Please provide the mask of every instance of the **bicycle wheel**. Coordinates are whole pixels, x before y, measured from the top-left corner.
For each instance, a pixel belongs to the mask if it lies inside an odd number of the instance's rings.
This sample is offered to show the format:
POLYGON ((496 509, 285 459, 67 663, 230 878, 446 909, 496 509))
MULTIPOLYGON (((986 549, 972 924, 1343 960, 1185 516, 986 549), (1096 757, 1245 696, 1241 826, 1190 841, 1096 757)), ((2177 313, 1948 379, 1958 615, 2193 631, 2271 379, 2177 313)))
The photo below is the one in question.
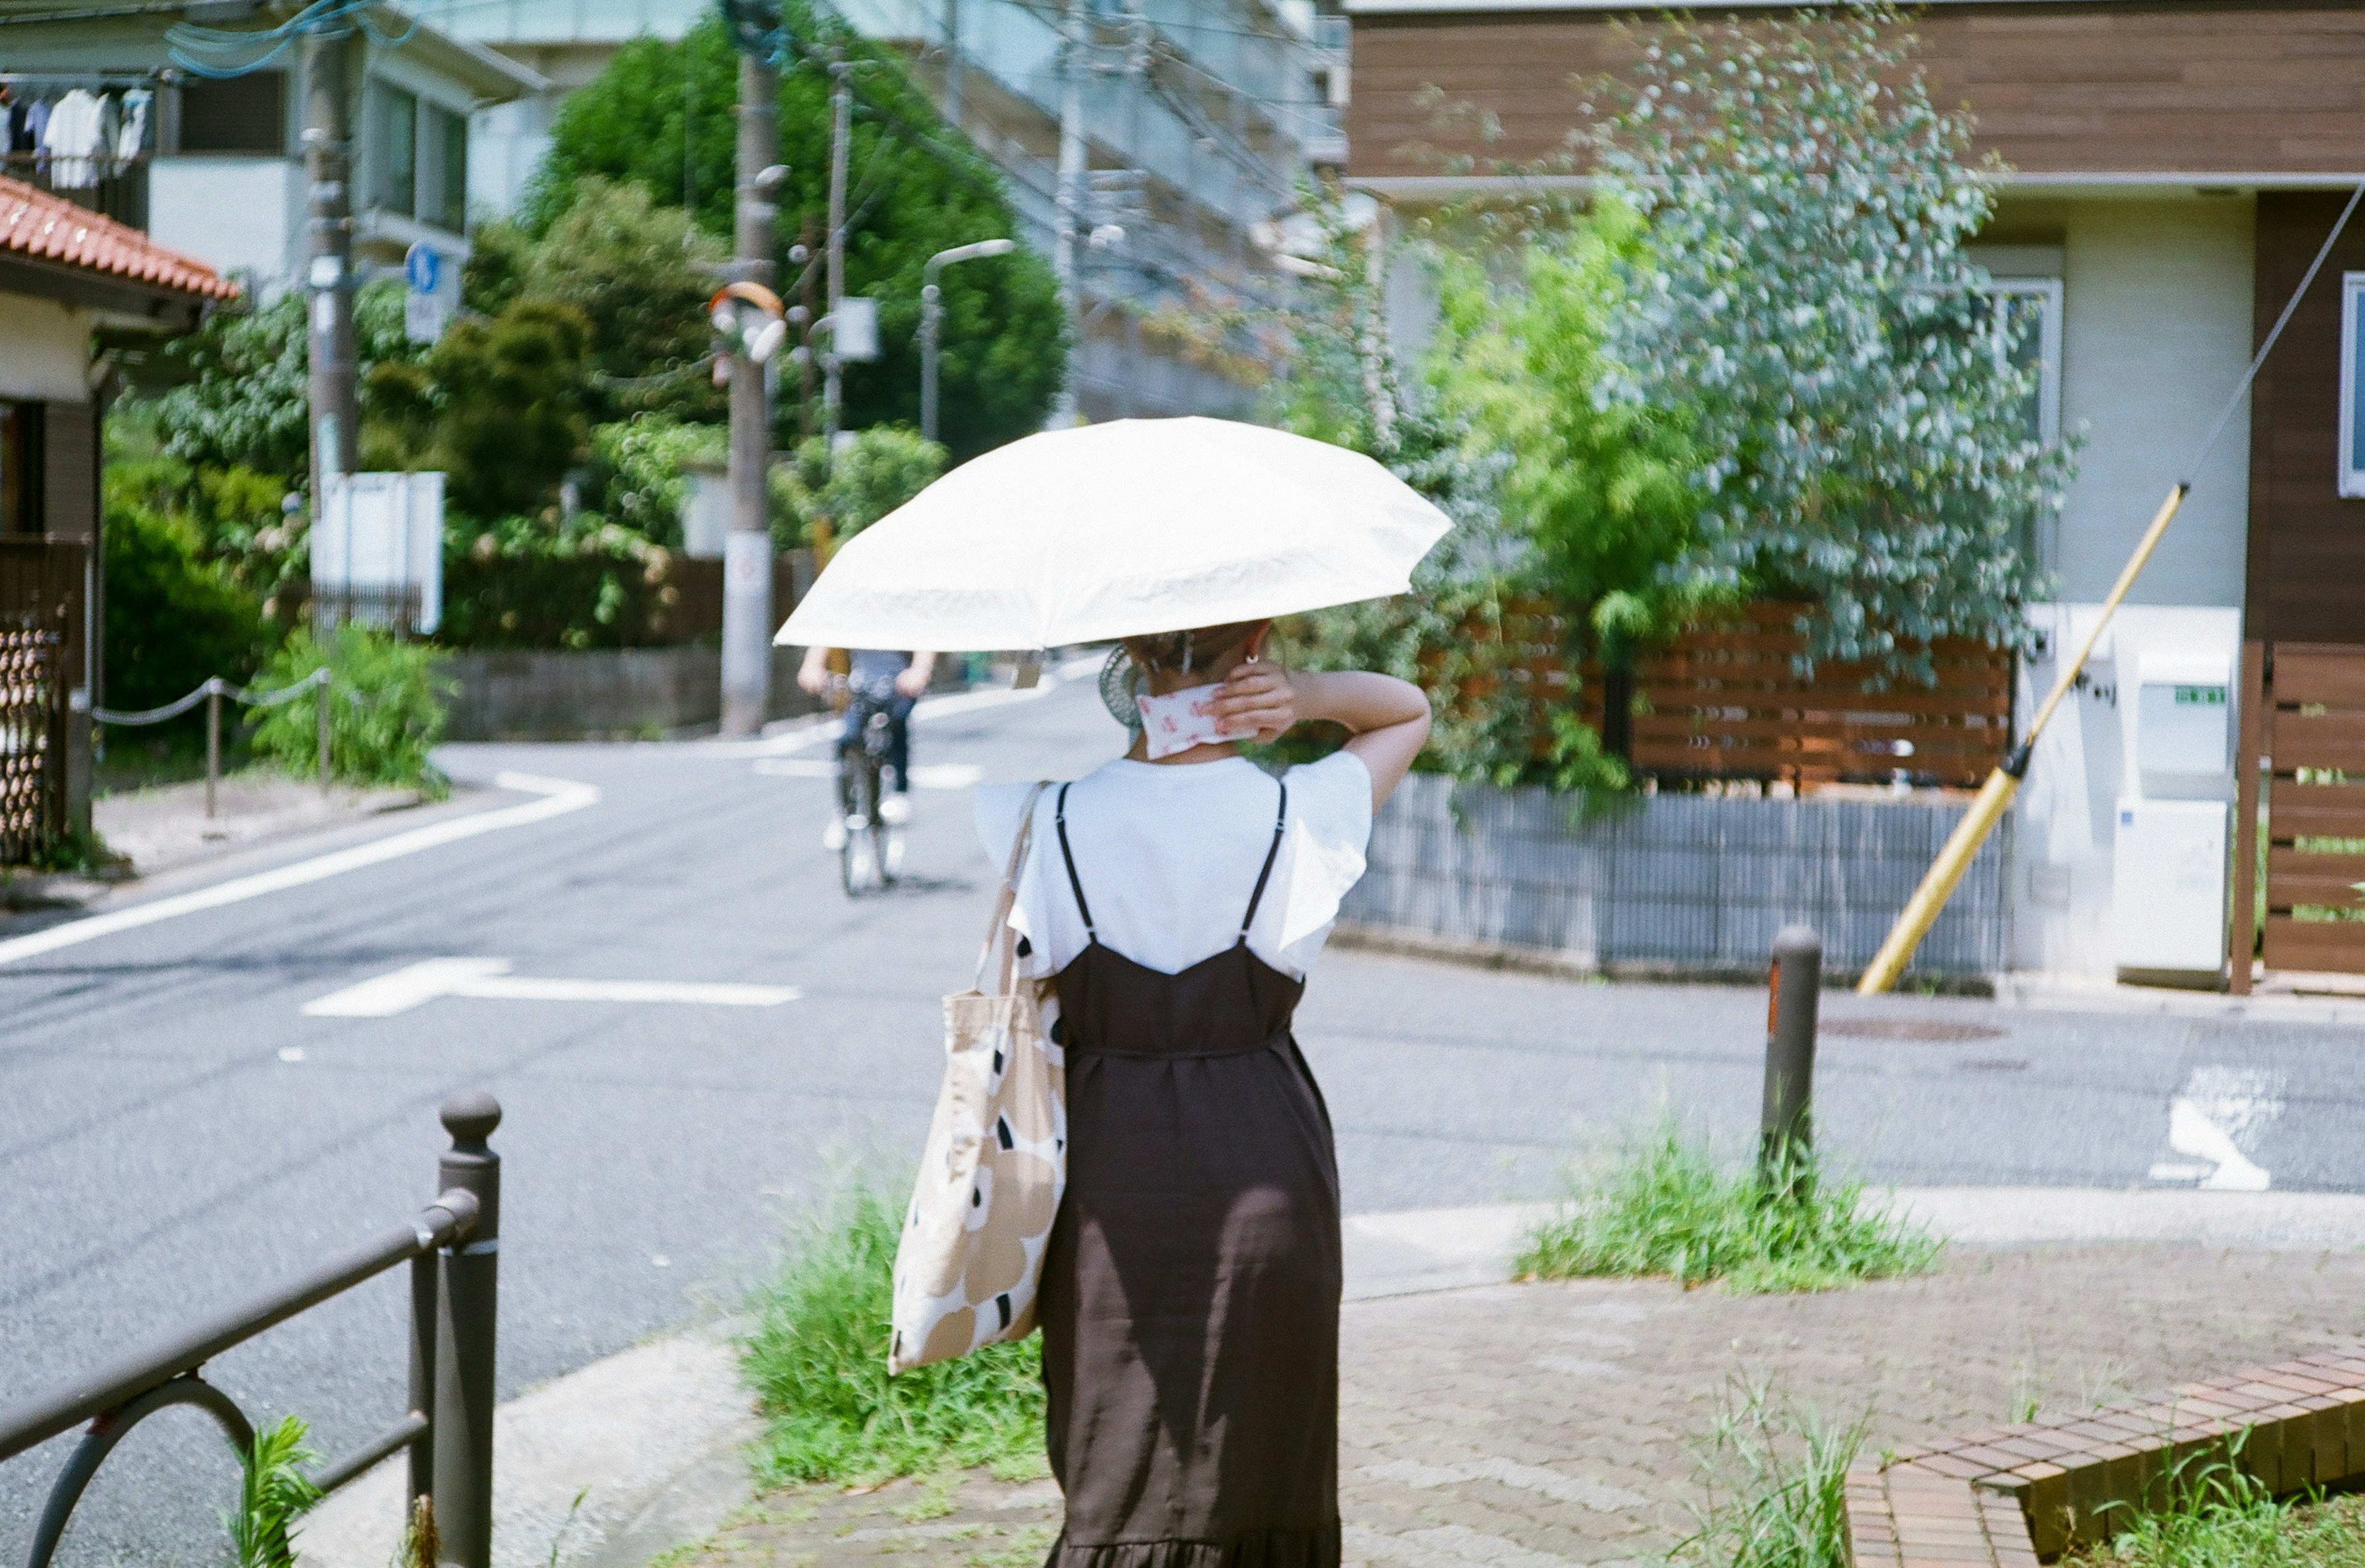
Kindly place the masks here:
POLYGON ((880 880, 881 867, 876 826, 878 782, 875 767, 860 755, 847 758, 846 796, 847 801, 845 840, 840 851, 842 887, 849 898, 869 891, 880 880))

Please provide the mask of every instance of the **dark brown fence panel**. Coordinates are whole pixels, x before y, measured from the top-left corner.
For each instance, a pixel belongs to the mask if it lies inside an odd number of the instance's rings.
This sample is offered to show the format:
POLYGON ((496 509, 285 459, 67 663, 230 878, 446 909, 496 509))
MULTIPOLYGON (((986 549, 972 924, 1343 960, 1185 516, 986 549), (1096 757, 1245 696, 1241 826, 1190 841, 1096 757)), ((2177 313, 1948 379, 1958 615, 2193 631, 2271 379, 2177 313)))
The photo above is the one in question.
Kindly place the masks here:
POLYGON ((66 721, 65 639, 59 617, 36 613, 0 614, 0 864, 19 865, 37 861, 66 828, 66 721))
MULTIPOLYGON (((2266 835, 2263 962, 2268 970, 2365 973, 2365 647, 2286 643, 2246 647, 2244 739, 2236 776, 2247 785, 2238 801, 2235 848, 2238 868, 2254 863, 2259 832, 2266 835), (2250 820, 2262 766, 2267 773, 2263 823, 2250 820)), ((2248 990, 2252 911, 2244 898, 2247 879, 2237 876, 2230 956, 2236 991, 2248 990)))

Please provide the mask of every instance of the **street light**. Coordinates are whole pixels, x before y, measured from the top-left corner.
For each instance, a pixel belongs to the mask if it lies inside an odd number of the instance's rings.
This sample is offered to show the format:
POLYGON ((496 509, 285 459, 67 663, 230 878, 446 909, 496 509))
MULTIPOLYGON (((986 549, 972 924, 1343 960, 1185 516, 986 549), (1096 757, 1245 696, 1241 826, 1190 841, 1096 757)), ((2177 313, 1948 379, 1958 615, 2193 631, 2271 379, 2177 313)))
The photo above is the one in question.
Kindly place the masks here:
POLYGON ((1016 247, 1009 239, 994 239, 947 249, 930 257, 924 268, 922 338, 922 434, 931 442, 938 438, 938 363, 941 330, 941 305, 937 276, 944 266, 973 259, 1006 254, 1016 247))

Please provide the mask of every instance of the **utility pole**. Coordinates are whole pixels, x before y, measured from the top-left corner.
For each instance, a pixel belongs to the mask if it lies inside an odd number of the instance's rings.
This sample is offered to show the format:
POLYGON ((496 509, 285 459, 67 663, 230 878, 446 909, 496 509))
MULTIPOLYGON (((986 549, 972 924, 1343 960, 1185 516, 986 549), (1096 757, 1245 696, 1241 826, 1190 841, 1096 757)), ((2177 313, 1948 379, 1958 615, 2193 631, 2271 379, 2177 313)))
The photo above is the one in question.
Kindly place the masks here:
POLYGON ((1083 352, 1077 274, 1079 243, 1086 157, 1082 124, 1082 77, 1085 65, 1084 0, 1066 0, 1060 40, 1061 108, 1057 191, 1058 222, 1055 269, 1060 305, 1071 336, 1069 363, 1049 423, 1052 428, 1068 428, 1077 423, 1076 365, 1083 352))
POLYGON ((796 357, 800 381, 800 439, 809 439, 815 433, 817 409, 816 367, 811 347, 811 328, 821 313, 816 310, 815 274, 810 259, 823 240, 809 211, 801 223, 798 283, 799 304, 803 315, 801 342, 805 350, 796 357))
POLYGON ((957 131, 965 132, 964 113, 964 66, 960 17, 960 0, 944 0, 944 22, 946 58, 944 84, 944 119, 957 131))
POLYGON ((353 309, 352 241, 348 108, 350 34, 331 24, 309 28, 304 34, 303 62, 306 121, 303 136, 309 191, 306 285, 309 298, 308 382, 313 520, 316 525, 326 516, 328 497, 335 480, 353 472, 357 462, 356 360, 353 309))
POLYGON ((830 330, 824 363, 824 422, 825 438, 834 445, 840 426, 842 404, 842 361, 837 350, 837 315, 844 295, 844 268, 846 185, 850 137, 851 95, 848 83, 849 70, 842 46, 833 46, 831 55, 833 131, 827 218, 826 300, 830 330))
MULTIPOLYGON (((760 731, 768 711, 770 671, 772 546, 768 516, 767 475, 770 451, 770 419, 765 371, 742 346, 730 359, 727 483, 734 510, 725 550, 721 730, 726 735, 749 735, 760 731)), ((734 223, 734 280, 768 286, 773 283, 776 209, 770 197, 778 181, 777 81, 770 62, 752 51, 740 54, 734 223)))

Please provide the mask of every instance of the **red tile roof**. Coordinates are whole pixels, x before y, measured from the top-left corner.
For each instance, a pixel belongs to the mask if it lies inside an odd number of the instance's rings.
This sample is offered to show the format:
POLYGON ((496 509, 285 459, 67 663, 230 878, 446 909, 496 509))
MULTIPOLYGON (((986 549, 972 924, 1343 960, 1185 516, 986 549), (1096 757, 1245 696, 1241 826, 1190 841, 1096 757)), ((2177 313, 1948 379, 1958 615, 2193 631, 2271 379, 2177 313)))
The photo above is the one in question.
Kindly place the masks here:
POLYGON ((0 176, 0 251, 146 284, 163 291, 217 300, 234 298, 239 289, 204 263, 157 244, 139 231, 18 180, 0 176))

